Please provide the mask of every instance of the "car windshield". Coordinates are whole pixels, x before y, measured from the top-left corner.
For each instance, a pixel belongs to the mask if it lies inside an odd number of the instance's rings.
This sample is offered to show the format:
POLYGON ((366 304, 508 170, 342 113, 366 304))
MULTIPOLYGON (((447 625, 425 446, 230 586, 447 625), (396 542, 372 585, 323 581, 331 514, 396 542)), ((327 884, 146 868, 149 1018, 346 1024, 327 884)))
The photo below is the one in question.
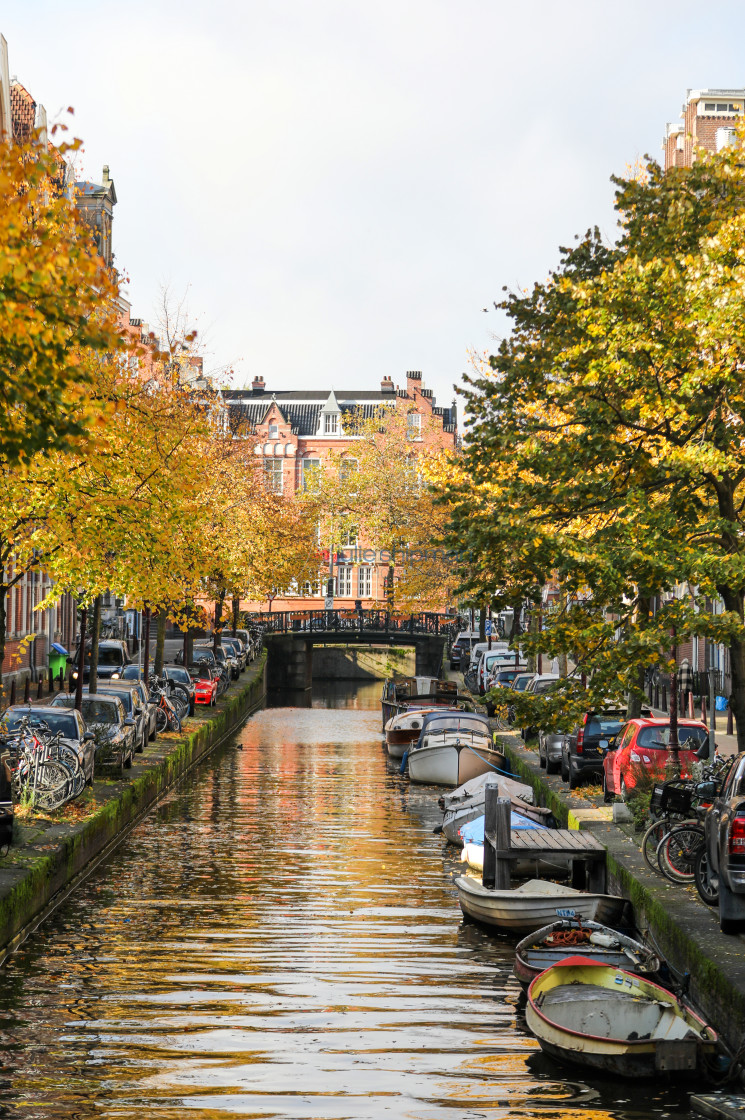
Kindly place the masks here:
MULTIPOLYGON (((121 666, 124 660, 121 649, 115 648, 99 648, 98 659, 99 666, 104 666, 108 667, 115 666, 121 666)), ((92 652, 88 651, 86 655, 86 660, 90 661, 92 652)))
POLYGON ((194 656, 199 660, 206 660, 210 665, 214 665, 215 661, 214 652, 210 649, 196 647, 194 650, 194 656))
POLYGON ((206 665, 191 665, 189 671, 192 678, 208 681, 212 679, 210 668, 206 665))
MULTIPOLYGON (((637 747, 651 749, 669 749, 670 725, 641 727, 637 737, 637 747)), ((678 727, 678 737, 679 745, 689 750, 695 750, 708 739, 708 730, 703 727, 692 727, 683 725, 678 727)))
MULTIPOLYGON (((496 683, 512 683, 518 675, 518 670, 513 669, 511 670, 500 670, 496 677, 496 683)), ((527 683, 528 678, 526 678, 524 683, 527 683)))
POLYGON ((614 714, 594 714, 589 716, 584 726, 584 730, 585 736, 605 736, 610 737, 614 736, 619 732, 625 721, 623 716, 614 714))
POLYGON ((185 669, 169 669, 166 672, 167 679, 177 682, 188 684, 192 681, 189 674, 185 669))
POLYGON ((558 679, 547 679, 545 680, 540 680, 535 683, 533 690, 536 693, 543 693, 555 687, 558 683, 558 679))
POLYGON ((117 691, 117 696, 121 701, 125 711, 128 715, 132 713, 133 707, 133 701, 132 692, 125 690, 121 690, 121 692, 117 691))
POLYGON ((67 738, 78 740, 78 726, 73 715, 65 711, 55 710, 51 708, 42 709, 26 709, 7 712, 2 719, 1 724, 4 729, 9 731, 16 730, 24 717, 28 717, 29 722, 32 727, 41 723, 45 723, 53 734, 59 731, 67 738))
POLYGON ((532 678, 530 674, 522 674, 516 676, 513 680, 513 688, 520 691, 524 691, 532 678))
POLYGON ((91 724, 107 725, 118 724, 119 720, 118 713, 118 706, 113 702, 100 699, 85 698, 85 696, 82 701, 82 713, 86 723, 91 724))
POLYGON ((135 664, 133 664, 125 667, 122 672, 121 679, 126 680, 138 680, 142 679, 142 671, 141 667, 135 664))

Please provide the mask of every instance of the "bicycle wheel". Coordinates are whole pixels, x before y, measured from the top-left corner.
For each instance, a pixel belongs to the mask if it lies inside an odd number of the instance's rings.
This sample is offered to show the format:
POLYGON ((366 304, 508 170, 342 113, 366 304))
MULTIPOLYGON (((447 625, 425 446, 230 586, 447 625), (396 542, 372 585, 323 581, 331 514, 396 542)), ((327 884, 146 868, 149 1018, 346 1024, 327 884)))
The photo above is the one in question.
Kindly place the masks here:
POLYGON ((704 838, 704 828, 695 821, 688 821, 674 827, 662 840, 658 846, 657 857, 660 869, 665 876, 673 882, 693 882, 695 861, 704 838))
POLYGON ((166 711, 162 707, 158 707, 156 714, 156 725, 158 733, 166 731, 168 727, 168 717, 166 711))
POLYGON ((700 848, 694 866, 694 878, 697 890, 701 899, 709 906, 717 906, 719 899, 719 874, 713 871, 709 861, 705 843, 700 848))
POLYGON ((181 721, 175 710, 167 712, 168 724, 169 730, 180 732, 181 730, 181 721))
POLYGON ((656 873, 660 871, 656 856, 657 849, 661 841, 672 826, 664 817, 661 820, 655 821, 648 827, 643 837, 641 847, 643 856, 649 868, 656 873))
POLYGON ((64 763, 58 760, 46 760, 38 764, 36 771, 36 787, 32 786, 35 807, 49 811, 61 807, 70 797, 73 784, 73 774, 64 763))
POLYGON ((175 707, 180 719, 183 719, 188 712, 189 708, 189 700, 188 693, 177 685, 173 690, 171 700, 175 707))

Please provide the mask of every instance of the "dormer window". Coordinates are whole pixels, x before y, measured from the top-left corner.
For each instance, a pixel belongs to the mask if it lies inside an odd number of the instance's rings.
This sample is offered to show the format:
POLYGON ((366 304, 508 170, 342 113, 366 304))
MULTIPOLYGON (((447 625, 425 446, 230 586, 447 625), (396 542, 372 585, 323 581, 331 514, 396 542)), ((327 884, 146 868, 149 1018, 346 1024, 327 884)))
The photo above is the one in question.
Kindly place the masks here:
POLYGON ((335 413, 326 413, 324 416, 324 435, 336 435, 338 432, 338 415, 335 413))
POLYGON ((279 429, 277 423, 269 423, 268 439, 277 439, 279 436, 279 429))
POLYGON ((419 413, 409 412, 407 416, 407 439, 419 439, 421 436, 421 416, 419 413))

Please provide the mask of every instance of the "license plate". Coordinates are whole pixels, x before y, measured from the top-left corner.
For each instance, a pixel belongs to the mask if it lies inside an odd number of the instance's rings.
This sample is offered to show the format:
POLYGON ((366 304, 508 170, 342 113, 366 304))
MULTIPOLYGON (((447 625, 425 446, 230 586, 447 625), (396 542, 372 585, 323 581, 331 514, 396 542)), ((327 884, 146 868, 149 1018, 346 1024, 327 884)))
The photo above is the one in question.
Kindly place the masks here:
POLYGON ((564 918, 576 918, 576 912, 574 909, 562 908, 556 908, 555 912, 559 917, 564 918))

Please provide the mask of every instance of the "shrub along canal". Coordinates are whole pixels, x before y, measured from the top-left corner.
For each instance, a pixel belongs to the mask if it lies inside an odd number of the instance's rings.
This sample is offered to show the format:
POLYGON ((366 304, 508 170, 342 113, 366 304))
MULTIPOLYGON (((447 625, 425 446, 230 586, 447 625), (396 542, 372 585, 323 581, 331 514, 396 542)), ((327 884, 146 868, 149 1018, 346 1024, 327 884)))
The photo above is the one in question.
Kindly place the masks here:
POLYGON ((434 789, 412 787, 389 766, 380 733, 379 685, 324 685, 309 708, 270 707, 249 720, 235 739, 209 757, 143 819, 113 854, 6 963, 0 981, 0 1022, 5 1054, 0 1090, 0 1116, 21 1118, 96 1117, 214 1120, 218 1117, 351 1118, 383 1117, 438 1118, 573 1117, 577 1120, 688 1116, 688 1093, 674 1086, 593 1080, 551 1063, 525 1029, 512 969, 514 940, 496 938, 462 921, 451 877, 461 866, 431 830, 440 820, 434 789))

